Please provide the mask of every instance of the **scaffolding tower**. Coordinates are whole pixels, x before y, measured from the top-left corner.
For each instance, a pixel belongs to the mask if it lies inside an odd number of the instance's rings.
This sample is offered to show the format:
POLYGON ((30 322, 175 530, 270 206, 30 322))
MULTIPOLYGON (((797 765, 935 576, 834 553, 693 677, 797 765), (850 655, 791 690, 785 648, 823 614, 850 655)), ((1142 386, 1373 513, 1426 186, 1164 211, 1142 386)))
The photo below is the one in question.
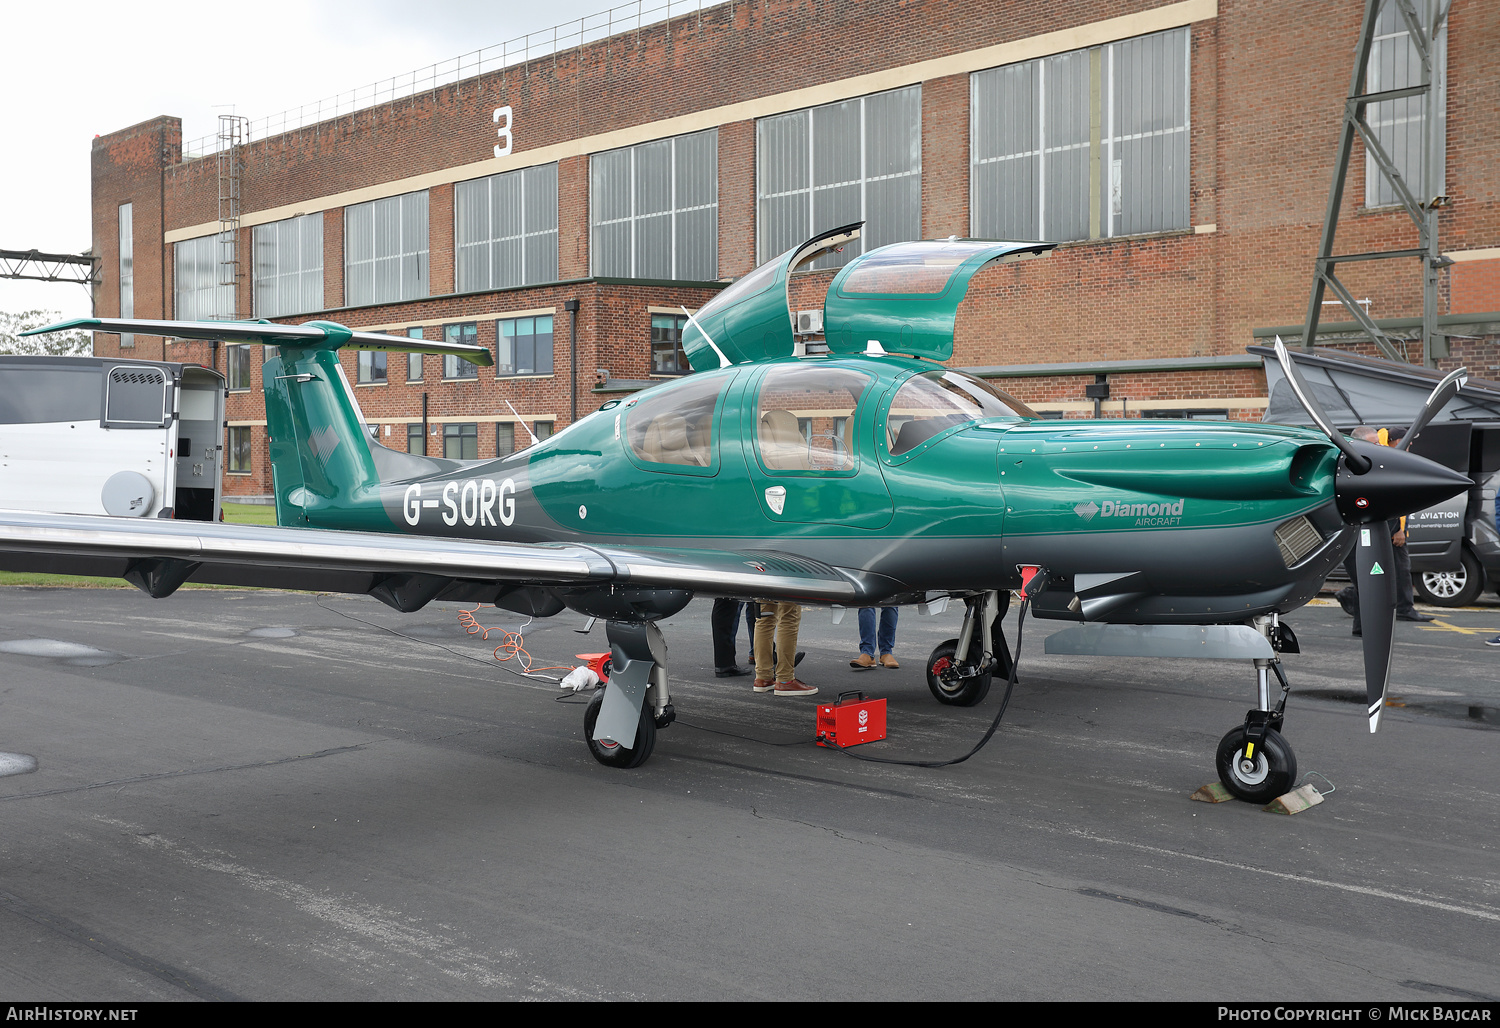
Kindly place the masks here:
POLYGON ((218 118, 217 154, 218 168, 218 209, 219 231, 217 238, 217 255, 218 287, 215 292, 215 319, 232 320, 238 316, 235 309, 240 273, 238 254, 238 238, 241 214, 241 184, 243 149, 247 134, 247 118, 232 114, 220 114, 218 118))
POLYGON ((1313 348, 1326 289, 1332 292, 1385 356, 1402 362, 1407 359, 1336 276, 1336 268, 1343 263, 1397 258, 1420 259, 1423 273, 1422 363, 1429 368, 1448 353, 1447 337, 1438 332, 1438 298, 1441 270, 1453 261, 1439 252, 1437 212, 1449 202, 1444 194, 1445 140, 1443 121, 1445 26, 1452 0, 1367 0, 1343 122, 1343 126, 1302 340, 1304 351, 1313 348), (1390 194, 1377 202, 1402 206, 1418 229, 1417 247, 1357 254, 1334 254, 1334 242, 1355 136, 1363 140, 1368 157, 1390 194), (1370 91, 1372 55, 1383 46, 1373 77, 1377 89, 1370 91), (1373 128, 1367 116, 1371 105, 1382 105, 1373 128), (1419 119, 1419 131, 1410 131, 1419 119))

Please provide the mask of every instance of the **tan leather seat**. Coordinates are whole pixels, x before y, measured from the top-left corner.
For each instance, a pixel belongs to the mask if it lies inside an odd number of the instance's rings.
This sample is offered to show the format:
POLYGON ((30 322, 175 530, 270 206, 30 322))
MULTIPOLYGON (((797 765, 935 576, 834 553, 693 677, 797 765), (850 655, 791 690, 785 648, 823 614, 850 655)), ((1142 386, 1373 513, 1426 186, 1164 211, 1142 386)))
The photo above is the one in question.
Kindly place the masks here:
POLYGON ((789 410, 773 409, 762 412, 759 433, 762 458, 768 468, 779 470, 806 470, 810 468, 806 440, 803 436, 797 418, 789 410))
POLYGON ((659 463, 704 467, 708 464, 705 456, 693 448, 689 439, 686 420, 680 415, 668 413, 656 417, 648 427, 642 445, 642 453, 647 460, 659 463))

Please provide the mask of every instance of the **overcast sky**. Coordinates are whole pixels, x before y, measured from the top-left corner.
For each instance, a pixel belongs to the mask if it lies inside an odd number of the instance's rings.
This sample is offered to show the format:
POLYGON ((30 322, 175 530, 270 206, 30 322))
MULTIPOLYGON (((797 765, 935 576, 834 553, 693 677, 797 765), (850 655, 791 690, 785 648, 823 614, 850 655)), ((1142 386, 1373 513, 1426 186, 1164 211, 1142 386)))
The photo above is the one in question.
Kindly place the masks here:
MULTIPOLYGON (((167 0, 72 0, 45 2, 10 1, 5 8, 4 71, 10 99, 0 106, 0 249, 76 253, 91 247, 90 148, 92 138, 162 115, 181 116, 185 141, 216 133, 219 106, 254 120, 514 38, 608 10, 621 0, 424 0, 258 0, 250 6, 167 0)), ((0 279, 0 311, 51 309, 71 318, 91 314, 88 294, 82 286, 0 279)), ((659 7, 665 0, 646 0, 645 8, 659 7)), ((696 0, 682 0, 684 14, 696 0)))

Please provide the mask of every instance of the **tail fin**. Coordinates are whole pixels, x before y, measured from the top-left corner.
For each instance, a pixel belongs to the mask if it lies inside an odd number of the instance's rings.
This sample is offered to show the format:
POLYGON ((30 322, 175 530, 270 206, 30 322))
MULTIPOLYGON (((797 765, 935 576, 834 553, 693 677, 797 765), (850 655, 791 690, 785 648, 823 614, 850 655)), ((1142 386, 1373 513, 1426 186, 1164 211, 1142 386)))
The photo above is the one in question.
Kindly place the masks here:
POLYGON ((337 354, 340 347, 453 355, 482 366, 493 363, 487 347, 359 333, 329 322, 313 322, 306 326, 328 329, 326 337, 313 343, 280 341, 276 355, 264 364, 263 378, 278 524, 377 530, 390 529, 378 490, 383 481, 421 477, 457 468, 459 462, 417 456, 385 448, 367 433, 366 422, 337 354))
POLYGON ((279 525, 345 524, 358 509, 368 503, 380 483, 363 417, 335 349, 312 349, 282 345, 262 368, 277 520, 279 525))

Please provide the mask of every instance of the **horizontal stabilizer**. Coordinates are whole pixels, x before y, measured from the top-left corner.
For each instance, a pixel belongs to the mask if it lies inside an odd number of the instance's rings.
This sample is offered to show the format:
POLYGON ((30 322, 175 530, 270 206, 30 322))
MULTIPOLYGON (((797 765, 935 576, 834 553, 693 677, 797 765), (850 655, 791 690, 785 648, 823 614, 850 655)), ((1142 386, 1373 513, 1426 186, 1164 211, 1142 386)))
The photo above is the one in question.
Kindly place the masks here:
POLYGON ((28 336, 75 330, 164 336, 168 337, 334 350, 338 349, 375 350, 402 353, 427 353, 456 356, 479 366, 492 366, 493 358, 488 348, 471 344, 419 339, 353 330, 336 322, 314 321, 299 325, 283 325, 265 321, 181 321, 137 319, 79 318, 24 332, 28 336))

